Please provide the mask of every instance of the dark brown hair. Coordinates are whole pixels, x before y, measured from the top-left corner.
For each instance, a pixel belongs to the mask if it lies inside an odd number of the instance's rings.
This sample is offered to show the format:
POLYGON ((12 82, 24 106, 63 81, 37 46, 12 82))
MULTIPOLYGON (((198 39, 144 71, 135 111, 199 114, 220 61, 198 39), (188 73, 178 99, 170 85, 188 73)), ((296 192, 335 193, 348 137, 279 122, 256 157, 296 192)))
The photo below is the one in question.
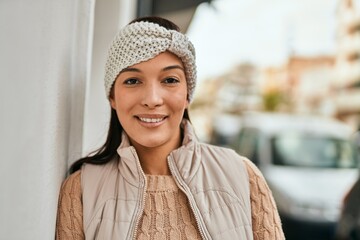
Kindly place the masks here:
MULTIPOLYGON (((100 165, 105 164, 114 159, 118 158, 117 149, 122 141, 121 137, 123 129, 122 125, 120 123, 115 110, 111 108, 111 113, 109 127, 107 137, 105 143, 98 149, 91 153, 87 156, 79 159, 72 164, 69 170, 70 174, 80 169, 84 163, 88 163, 100 165)), ((152 17, 144 17, 133 20, 129 24, 136 22, 150 22, 155 23, 169 30, 173 30, 180 31, 179 27, 171 21, 158 17, 150 16, 152 17)), ((183 118, 190 120, 187 108, 185 110, 183 118)))

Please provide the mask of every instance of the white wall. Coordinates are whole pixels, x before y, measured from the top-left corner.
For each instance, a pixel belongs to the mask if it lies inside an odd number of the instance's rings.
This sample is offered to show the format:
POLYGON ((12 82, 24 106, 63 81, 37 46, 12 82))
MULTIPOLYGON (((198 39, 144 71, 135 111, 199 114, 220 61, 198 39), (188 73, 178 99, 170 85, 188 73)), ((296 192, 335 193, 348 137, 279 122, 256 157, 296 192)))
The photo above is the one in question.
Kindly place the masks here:
POLYGON ((54 239, 58 195, 60 185, 70 164, 93 146, 102 142, 101 136, 106 132, 109 110, 103 87, 103 71, 106 51, 112 38, 119 28, 129 22, 135 14, 135 0, 64 0, 58 1, 36 0, 1 0, 0 5, 0 152, 0 239, 8 240, 27 239, 54 239))
POLYGON ((92 38, 92 23, 94 7, 94 1, 85 0, 81 1, 65 0, 58 1, 36 0, 5 0, 0 2, 0 79, 1 83, 0 92, 0 150, 1 154, 0 167, 0 239, 12 240, 17 239, 54 239, 54 234, 57 202, 59 187, 68 166, 68 159, 80 156, 82 149, 82 132, 85 92, 85 84, 89 75, 90 46, 92 38))
POLYGON ((110 106, 105 94, 104 83, 104 69, 108 48, 112 40, 119 29, 127 24, 135 17, 136 9, 136 1, 130 0, 107 0, 105 1, 97 1, 95 11, 94 33, 93 46, 93 54, 91 68, 91 76, 90 83, 87 90, 86 101, 84 125, 83 146, 83 155, 86 155, 98 148, 104 143, 107 133, 110 116, 110 106))

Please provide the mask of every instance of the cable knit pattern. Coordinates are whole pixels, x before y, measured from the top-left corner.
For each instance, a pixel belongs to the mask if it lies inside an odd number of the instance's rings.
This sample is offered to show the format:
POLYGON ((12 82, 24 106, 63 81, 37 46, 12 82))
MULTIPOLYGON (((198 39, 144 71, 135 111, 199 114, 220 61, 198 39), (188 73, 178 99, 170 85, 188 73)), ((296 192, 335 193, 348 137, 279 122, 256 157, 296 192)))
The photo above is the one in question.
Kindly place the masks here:
POLYGON ((250 184, 250 193, 252 212, 252 224, 254 239, 278 240, 285 239, 283 231, 282 232, 281 221, 272 194, 262 174, 258 168, 249 160, 245 160, 246 165, 249 176, 250 184))
MULTIPOLYGON (((185 195, 177 187, 171 176, 147 176, 148 186, 145 207, 145 211, 140 223, 138 233, 138 239, 186 239, 185 237, 195 236, 190 239, 199 239, 199 235, 194 216, 189 206, 185 195), (187 235, 183 235, 185 231, 187 235)), ((280 220, 275 203, 270 190, 261 173, 255 165, 248 160, 245 160, 250 182, 250 191, 252 218, 252 224, 254 240, 280 240, 285 239, 282 229, 280 220)), ((56 239, 61 240, 84 239, 82 220, 82 210, 80 176, 80 170, 67 178, 64 182, 60 192, 56 230, 56 239)))
POLYGON ((188 201, 185 195, 177 186, 172 176, 161 176, 147 175, 147 188, 144 213, 140 221, 137 239, 142 240, 154 239, 173 240, 201 239, 194 216, 191 211, 188 201))
POLYGON ((196 83, 196 75, 195 50, 192 44, 187 37, 183 34, 174 30, 169 30, 157 24, 148 22, 135 22, 124 27, 114 39, 109 49, 107 60, 105 67, 105 89, 108 98, 109 96, 111 88, 119 73, 124 69, 135 64, 152 59, 161 53, 167 50, 178 56, 184 64, 187 83, 188 99, 191 102, 196 83))
POLYGON ((80 175, 80 171, 78 171, 68 177, 63 183, 60 192, 58 207, 56 229, 56 239, 66 240, 64 239, 79 240, 84 239, 83 227, 83 223, 82 219, 83 215, 82 210, 81 187, 80 175))

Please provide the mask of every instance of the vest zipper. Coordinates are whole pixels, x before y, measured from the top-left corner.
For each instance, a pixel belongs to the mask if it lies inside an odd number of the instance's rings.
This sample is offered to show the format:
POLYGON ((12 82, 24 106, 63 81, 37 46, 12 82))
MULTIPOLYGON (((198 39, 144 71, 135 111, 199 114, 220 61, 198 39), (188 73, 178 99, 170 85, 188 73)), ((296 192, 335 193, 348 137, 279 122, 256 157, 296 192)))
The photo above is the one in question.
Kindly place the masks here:
POLYGON ((140 205, 141 206, 137 208, 136 216, 135 225, 133 228, 133 235, 132 239, 135 240, 137 240, 136 239, 138 228, 139 223, 144 210, 145 205, 145 201, 146 193, 145 195, 147 188, 146 177, 144 173, 140 164, 140 162, 135 149, 131 145, 131 150, 134 155, 135 156, 138 167, 140 170, 143 177, 141 182, 140 183, 140 187, 143 188, 140 205))
POLYGON ((190 191, 189 191, 187 186, 184 182, 179 176, 177 171, 174 167, 170 158, 170 156, 168 156, 168 163, 170 171, 174 177, 176 183, 180 189, 180 190, 184 192, 188 199, 190 204, 191 209, 195 217, 196 222, 199 229, 200 234, 202 238, 206 240, 209 239, 206 235, 207 231, 202 221, 199 216, 199 211, 193 198, 193 196, 190 191))

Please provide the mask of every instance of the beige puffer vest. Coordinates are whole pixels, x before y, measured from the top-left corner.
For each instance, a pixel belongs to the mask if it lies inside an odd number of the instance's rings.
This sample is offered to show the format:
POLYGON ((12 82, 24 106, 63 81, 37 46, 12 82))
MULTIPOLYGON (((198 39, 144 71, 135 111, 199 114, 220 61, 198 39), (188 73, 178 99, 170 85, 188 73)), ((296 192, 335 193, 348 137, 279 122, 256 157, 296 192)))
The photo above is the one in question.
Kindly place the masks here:
MULTIPOLYGON (((251 210, 250 199, 249 178, 242 158, 231 150, 200 143, 196 140, 190 123, 185 121, 183 125, 184 137, 183 145, 171 153, 168 158, 168 163, 172 174, 178 186, 187 196, 203 239, 217 239, 222 240, 233 239, 252 240, 251 210)), ((116 159, 105 165, 97 165, 87 164, 82 167, 83 222, 86 239, 135 239, 138 223, 143 212, 146 187, 145 176, 141 168, 135 149, 129 143, 127 136, 123 134, 123 140, 118 150, 120 158, 116 159)))

